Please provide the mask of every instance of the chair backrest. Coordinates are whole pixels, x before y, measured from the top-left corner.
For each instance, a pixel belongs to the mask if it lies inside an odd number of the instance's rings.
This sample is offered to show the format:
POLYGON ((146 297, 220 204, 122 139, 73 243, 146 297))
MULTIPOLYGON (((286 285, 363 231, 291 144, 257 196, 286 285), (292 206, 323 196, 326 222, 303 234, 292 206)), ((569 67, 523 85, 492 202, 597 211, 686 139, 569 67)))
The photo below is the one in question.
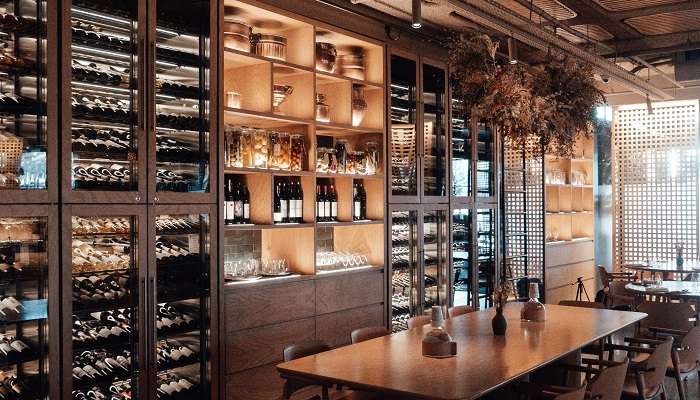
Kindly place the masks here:
POLYGON ((691 321, 696 315, 690 304, 686 303, 678 303, 642 301, 637 308, 638 311, 648 314, 648 317, 644 319, 640 322, 640 329, 644 330, 650 327, 654 327, 687 331, 691 329, 695 324, 691 321))
POLYGON ((626 281, 614 281, 614 280, 609 283, 609 294, 611 298, 611 306, 620 305, 620 304, 631 305, 635 303, 636 293, 630 290, 628 290, 625 286, 630 283, 626 281))
POLYGON ((700 364, 700 326, 695 326, 683 337, 681 344, 682 349, 679 352, 679 359, 682 364, 700 364))
POLYGON ((407 320, 408 329, 412 329, 414 328, 421 327, 431 322, 431 316, 429 315, 419 315, 421 316, 416 316, 411 318, 407 320))
POLYGON ((586 387, 585 385, 580 388, 576 390, 569 392, 557 395, 557 396, 553 398, 556 400, 583 400, 586 392, 586 387))
POLYGON ((606 367, 588 384, 588 390, 592 399, 598 397, 599 400, 618 400, 622 397, 622 392, 629 364, 629 359, 626 359, 617 365, 606 367))
POLYGON ((383 326, 371 326, 373 327, 368 327, 356 329, 351 332, 351 343, 353 344, 365 341, 379 337, 385 336, 389 334, 388 330, 383 326))
POLYGON ((475 308, 470 306, 462 305, 461 306, 449 307, 448 312, 449 318, 453 318, 457 316, 475 312, 475 308))
POLYGON ((588 301, 561 300, 558 305, 562 306, 566 306, 583 308, 602 309, 606 309, 605 305, 601 303, 588 301))
POLYGON ((319 341, 311 341, 306 343, 296 344, 290 345, 285 347, 283 351, 283 357, 284 361, 289 361, 323 352, 330 350, 330 346, 328 346, 325 342, 319 341))
POLYGON ((648 372, 645 372, 642 376, 646 390, 645 395, 649 393, 656 393, 663 383, 666 373, 668 364, 669 364, 673 342, 673 337, 668 337, 663 343, 656 346, 646 361, 648 372))
POLYGON ((602 265, 598 265, 597 268, 602 286, 603 288, 607 288, 609 285, 611 281, 611 279, 606 268, 602 265))

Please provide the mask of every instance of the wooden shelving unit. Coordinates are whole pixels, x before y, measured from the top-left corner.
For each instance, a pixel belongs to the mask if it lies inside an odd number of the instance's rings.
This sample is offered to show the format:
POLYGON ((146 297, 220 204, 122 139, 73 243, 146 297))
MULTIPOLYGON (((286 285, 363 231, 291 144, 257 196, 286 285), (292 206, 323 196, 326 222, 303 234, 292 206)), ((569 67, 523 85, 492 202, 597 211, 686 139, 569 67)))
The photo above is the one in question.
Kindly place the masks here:
POLYGON ((387 174, 385 156, 385 45, 254 0, 225 0, 223 21, 233 18, 251 27, 253 33, 274 33, 287 37, 286 60, 279 60, 222 46, 222 85, 221 128, 242 127, 302 135, 305 150, 302 171, 228 167, 222 159, 222 179, 232 175, 235 181, 245 183, 250 197, 250 225, 225 225, 220 217, 222 263, 255 259, 259 260, 286 259, 291 275, 223 283, 226 352, 232 361, 224 367, 225 399, 263 398, 258 395, 266 391, 281 393, 280 382, 274 368, 285 345, 311 339, 323 340, 334 346, 349 343, 349 332, 355 328, 386 323, 385 316, 385 178, 387 174), (333 148, 339 138, 346 140, 350 150, 365 150, 366 142, 376 142, 380 158, 375 175, 316 172, 318 147, 333 148), (299 178, 303 192, 303 222, 298 224, 274 224, 273 219, 275 181, 299 178), (316 69, 316 42, 332 43, 341 55, 358 46, 364 53, 365 79, 344 75, 338 67, 333 73, 316 69), (316 186, 333 182, 337 197, 337 222, 316 222, 316 186), (321 252, 351 253, 366 256, 366 264, 329 271, 321 263, 321 252), (353 221, 353 185, 362 181, 366 194, 366 221, 353 221), (353 124, 353 91, 361 88, 367 107, 362 122, 353 124), (329 109, 329 121, 316 121, 316 94, 323 94, 329 109), (274 85, 287 85, 294 88, 284 101, 275 108, 274 85), (227 107, 226 93, 233 91, 240 95, 240 103, 235 108, 227 107), (262 374, 271 377, 269 387, 262 389, 253 384, 262 374))
POLYGON ((590 297, 595 296, 597 286, 594 257, 595 215, 593 176, 594 171, 593 162, 594 143, 592 138, 578 142, 573 157, 568 158, 546 155, 544 163, 545 209, 545 272, 546 302, 555 304, 561 300, 573 300, 576 294, 577 285, 571 285, 578 277, 582 277, 590 297))

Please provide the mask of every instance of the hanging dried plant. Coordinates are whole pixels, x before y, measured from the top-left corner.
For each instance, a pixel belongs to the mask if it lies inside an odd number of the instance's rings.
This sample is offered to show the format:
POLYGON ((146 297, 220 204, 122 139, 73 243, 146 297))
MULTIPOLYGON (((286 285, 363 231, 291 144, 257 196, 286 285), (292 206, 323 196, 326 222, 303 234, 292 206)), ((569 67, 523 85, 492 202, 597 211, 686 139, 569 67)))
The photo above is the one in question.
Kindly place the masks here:
POLYGON ((470 36, 458 33, 449 40, 449 59, 453 97, 462 101, 467 109, 473 109, 477 118, 490 120, 501 132, 505 140, 534 154, 544 151, 549 154, 564 156, 571 155, 578 139, 591 135, 591 123, 595 107, 604 101, 603 93, 595 86, 592 67, 578 63, 566 57, 555 57, 547 64, 536 68, 522 65, 498 65, 496 58, 498 44, 485 34, 470 36))

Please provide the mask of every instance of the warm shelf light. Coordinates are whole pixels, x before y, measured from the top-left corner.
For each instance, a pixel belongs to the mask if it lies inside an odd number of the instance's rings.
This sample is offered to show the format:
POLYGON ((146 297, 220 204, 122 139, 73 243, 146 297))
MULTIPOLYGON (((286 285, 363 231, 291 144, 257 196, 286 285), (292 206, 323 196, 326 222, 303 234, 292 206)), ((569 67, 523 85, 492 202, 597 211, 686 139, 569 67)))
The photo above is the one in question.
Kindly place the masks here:
POLYGON ((516 40, 514 39, 515 38, 509 37, 507 41, 508 49, 509 63, 514 65, 518 63, 517 44, 516 40))

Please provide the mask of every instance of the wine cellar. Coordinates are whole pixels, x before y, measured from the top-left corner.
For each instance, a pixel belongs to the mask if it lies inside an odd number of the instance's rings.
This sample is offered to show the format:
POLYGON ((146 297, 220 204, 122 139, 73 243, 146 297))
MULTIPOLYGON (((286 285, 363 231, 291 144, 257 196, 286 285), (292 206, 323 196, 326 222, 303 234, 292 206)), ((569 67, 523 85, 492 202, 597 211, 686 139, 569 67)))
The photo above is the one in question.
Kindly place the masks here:
MULTIPOLYGON (((476 120, 451 93, 445 50, 409 35, 390 42, 384 25, 351 16, 341 22, 329 11, 314 15, 306 3, 250 0, 192 1, 185 10, 179 3, 159 0, 87 1, 0 0, 1 49, 0 54, 0 204, 0 260, 1 388, 17 386, 30 399, 266 399, 279 397, 283 382, 276 370, 286 344, 321 339, 333 347, 347 345, 353 329, 380 325, 395 333, 407 329, 407 320, 438 306, 492 307, 492 292, 502 279, 515 279, 521 275, 505 273, 509 237, 503 230, 509 215, 501 196, 510 153, 488 121, 476 120)), ((546 208, 522 210, 521 215, 546 215, 547 252, 560 247, 559 242, 593 241, 592 142, 578 157, 567 161, 545 156, 544 169, 521 168, 546 194, 546 208), (566 183, 549 182, 550 170, 564 169, 566 183)), ((529 248, 545 247, 545 232, 525 238, 529 248)))

